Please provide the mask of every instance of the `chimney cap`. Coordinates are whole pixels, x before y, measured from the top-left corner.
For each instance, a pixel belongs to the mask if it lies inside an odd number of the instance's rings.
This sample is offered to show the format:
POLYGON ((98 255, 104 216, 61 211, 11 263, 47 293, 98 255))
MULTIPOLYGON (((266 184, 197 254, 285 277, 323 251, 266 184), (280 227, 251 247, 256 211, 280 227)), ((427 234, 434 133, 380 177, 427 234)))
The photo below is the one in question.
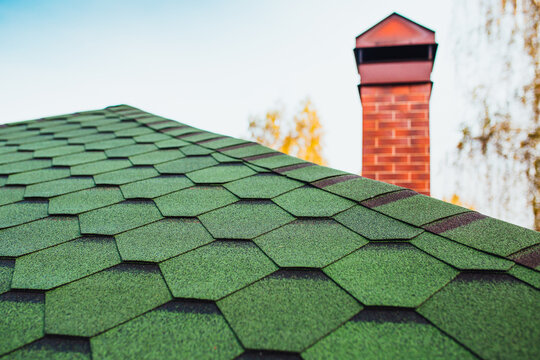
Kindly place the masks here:
POLYGON ((394 12, 356 37, 356 48, 376 47, 380 47, 427 44, 435 44, 435 33, 434 31, 415 22, 399 14, 394 12))

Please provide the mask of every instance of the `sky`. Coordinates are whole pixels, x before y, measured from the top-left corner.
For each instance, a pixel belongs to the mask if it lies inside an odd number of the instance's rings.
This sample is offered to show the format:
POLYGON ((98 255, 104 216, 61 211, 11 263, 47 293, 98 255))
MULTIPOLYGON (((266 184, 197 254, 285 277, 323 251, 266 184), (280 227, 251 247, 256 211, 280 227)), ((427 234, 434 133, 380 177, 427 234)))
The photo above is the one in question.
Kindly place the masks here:
POLYGON ((359 80, 353 53, 356 36, 393 12, 397 12, 435 31, 439 46, 431 79, 434 83, 430 107, 432 171, 432 197, 450 197, 454 191, 450 161, 459 137, 460 120, 456 102, 460 90, 455 81, 455 54, 453 50, 452 28, 454 1, 399 0, 357 1, 280 0, 264 1, 235 0, 223 1, 63 0, 34 1, 24 0, 0 0, 0 123, 24 120, 78 111, 98 109, 117 104, 126 104, 206 130, 237 137, 248 138, 248 119, 278 106, 285 106, 290 116, 297 111, 302 100, 309 98, 317 109, 325 132, 324 150, 329 166, 354 173, 361 172, 361 107, 357 87, 359 80))

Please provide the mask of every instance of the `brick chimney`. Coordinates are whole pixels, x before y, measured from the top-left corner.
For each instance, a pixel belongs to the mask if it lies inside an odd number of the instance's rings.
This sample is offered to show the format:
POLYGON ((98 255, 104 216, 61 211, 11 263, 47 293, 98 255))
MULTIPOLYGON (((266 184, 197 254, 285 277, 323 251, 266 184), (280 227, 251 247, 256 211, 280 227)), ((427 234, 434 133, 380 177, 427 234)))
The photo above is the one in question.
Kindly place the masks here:
POLYGON ((357 37, 354 51, 360 77, 359 91, 363 110, 363 135, 362 176, 409 188, 426 195, 430 194, 429 102, 432 85, 430 78, 437 47, 434 32, 398 14, 394 13, 389 16, 357 37))

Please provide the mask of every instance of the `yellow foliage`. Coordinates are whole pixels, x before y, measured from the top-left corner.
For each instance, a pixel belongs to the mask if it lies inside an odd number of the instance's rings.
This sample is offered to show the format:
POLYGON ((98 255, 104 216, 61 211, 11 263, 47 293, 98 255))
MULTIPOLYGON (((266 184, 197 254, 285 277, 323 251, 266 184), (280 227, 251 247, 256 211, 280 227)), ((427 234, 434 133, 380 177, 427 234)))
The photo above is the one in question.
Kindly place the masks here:
POLYGON ((249 131, 252 138, 261 144, 290 155, 324 166, 326 162, 322 155, 322 150, 321 139, 323 135, 322 127, 317 112, 309 99, 302 102, 302 109, 293 117, 292 122, 283 120, 283 110, 272 110, 267 112, 264 118, 251 117, 249 121, 249 131))
POLYGON ((460 198, 457 194, 453 194, 451 198, 450 199, 444 198, 443 197, 443 201, 459 206, 467 208, 471 210, 475 210, 475 208, 473 205, 469 204, 463 203, 460 198))

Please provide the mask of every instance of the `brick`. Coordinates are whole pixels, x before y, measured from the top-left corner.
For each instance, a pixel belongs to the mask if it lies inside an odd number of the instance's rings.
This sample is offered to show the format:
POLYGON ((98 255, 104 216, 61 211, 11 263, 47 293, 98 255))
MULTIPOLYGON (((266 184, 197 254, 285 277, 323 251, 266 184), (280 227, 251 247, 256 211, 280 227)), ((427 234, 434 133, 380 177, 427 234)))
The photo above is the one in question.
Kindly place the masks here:
POLYGON ((392 95, 363 95, 362 94, 361 99, 362 104, 367 103, 365 104, 376 103, 390 102, 394 99, 392 95))
POLYGON ((421 162, 425 162, 429 163, 430 161, 430 156, 428 155, 411 155, 410 162, 413 163, 421 162))
POLYGON ((383 171, 392 172, 394 171, 393 166, 394 165, 388 164, 383 165, 379 164, 374 164, 376 165, 363 165, 362 167, 362 171, 371 172, 379 172, 383 171))
POLYGON ((394 114, 390 113, 381 113, 379 112, 377 113, 363 114, 363 117, 364 121, 367 120, 392 120, 394 114))
POLYGON ((379 173, 378 175, 377 173, 377 178, 381 180, 408 180, 409 178, 409 174, 405 173, 391 173, 383 174, 379 173))
POLYGON ((426 111, 423 111, 419 112, 397 112, 393 115, 395 115, 395 119, 412 119, 427 120, 428 118, 428 112, 426 111))
POLYGON ((380 129, 389 129, 387 128, 396 129, 407 129, 410 127, 410 123, 407 121, 386 121, 384 122, 380 122, 378 125, 380 129))
POLYGON ((428 171, 428 165, 426 164, 396 164, 395 167, 395 171, 399 172, 400 171, 412 172, 419 171, 428 171))
POLYGON ((399 163, 408 162, 409 160, 409 156, 399 155, 377 155, 376 158, 376 162, 379 163, 399 163))
POLYGON ((413 145, 424 145, 429 146, 430 144, 430 139, 427 137, 411 137, 410 142, 413 145))
POLYGON ((411 174, 411 179, 414 180, 430 180, 430 174, 428 173, 421 173, 419 174, 411 174))
POLYGON ((390 145, 405 145, 405 146, 409 145, 409 143, 410 139, 404 138, 378 138, 378 144, 379 146, 390 145))
POLYGON ((394 103, 392 104, 382 104, 378 105, 378 110, 381 111, 409 111, 410 104, 408 103, 398 104, 394 103))
POLYGON ((420 103, 414 104, 416 103, 411 103, 410 105, 410 109, 413 110, 429 110, 429 103, 420 103))
POLYGON ((424 147, 395 147, 395 154, 428 154, 428 152, 426 148, 424 147))
POLYGON ((405 137, 418 136, 425 137, 429 136, 428 130, 427 128, 422 130, 416 129, 396 129, 395 132, 395 136, 398 137, 405 137))
POLYGON ((429 101, 429 97, 428 95, 420 94, 410 94, 406 95, 396 95, 395 97, 395 101, 398 102, 427 102, 429 101))
POLYGON ((393 130, 367 130, 369 131, 365 131, 363 134, 364 137, 392 137, 393 135, 393 130))
POLYGON ((369 154, 392 154, 393 152, 393 151, 392 147, 381 147, 371 148, 367 147, 369 148, 364 149, 364 153, 369 154))

